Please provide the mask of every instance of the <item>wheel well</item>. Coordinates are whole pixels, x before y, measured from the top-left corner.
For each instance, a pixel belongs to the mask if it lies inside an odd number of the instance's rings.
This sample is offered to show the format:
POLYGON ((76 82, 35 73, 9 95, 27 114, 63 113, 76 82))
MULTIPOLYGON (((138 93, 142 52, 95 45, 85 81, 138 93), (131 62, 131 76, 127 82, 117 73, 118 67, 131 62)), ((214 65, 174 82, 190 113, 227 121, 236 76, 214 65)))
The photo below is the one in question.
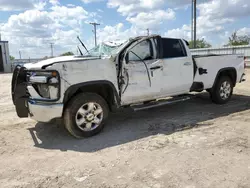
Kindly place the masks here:
POLYGON ((225 76, 229 76, 227 77, 231 78, 233 85, 234 87, 236 84, 237 77, 237 73, 235 69, 236 68, 230 68, 228 69, 223 69, 219 72, 215 83, 217 82, 220 77, 225 76))
POLYGON ((77 87, 70 88, 65 92, 64 101, 65 108, 70 100, 71 99, 80 93, 88 92, 89 93, 95 93, 103 97, 104 99, 107 103, 111 111, 113 111, 118 105, 118 98, 117 100, 118 94, 115 93, 114 88, 113 88, 108 84, 103 83, 99 84, 91 84, 80 86, 75 86, 77 87))

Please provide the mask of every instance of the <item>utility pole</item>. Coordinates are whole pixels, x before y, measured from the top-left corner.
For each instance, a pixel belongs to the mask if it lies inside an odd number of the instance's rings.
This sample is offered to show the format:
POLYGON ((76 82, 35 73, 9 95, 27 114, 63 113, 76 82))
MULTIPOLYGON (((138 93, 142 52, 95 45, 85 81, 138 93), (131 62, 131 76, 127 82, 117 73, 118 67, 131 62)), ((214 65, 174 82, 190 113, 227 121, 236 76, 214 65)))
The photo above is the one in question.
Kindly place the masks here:
POLYGON ((149 28, 145 29, 147 30, 147 36, 151 35, 150 34, 149 28))
POLYGON ((19 58, 22 59, 21 52, 20 50, 19 53, 19 58))
POLYGON ((94 26, 94 30, 93 33, 94 31, 95 42, 95 46, 97 46, 97 42, 96 31, 96 26, 101 25, 98 23, 92 22, 94 23, 88 23, 94 26))
MULTIPOLYGON (((194 12, 194 2, 195 1, 191 0, 191 40, 193 45, 193 38, 194 34, 193 30, 194 26, 193 20, 194 12)), ((193 46, 190 47, 194 48, 194 44, 193 46)))
POLYGON ((51 53, 51 57, 53 57, 53 47, 54 43, 50 43, 51 53))
POLYGON ((194 0, 194 48, 196 48, 196 32, 197 34, 196 27, 196 23, 197 25, 196 19, 197 19, 196 15, 197 9, 196 4, 196 0, 194 0))

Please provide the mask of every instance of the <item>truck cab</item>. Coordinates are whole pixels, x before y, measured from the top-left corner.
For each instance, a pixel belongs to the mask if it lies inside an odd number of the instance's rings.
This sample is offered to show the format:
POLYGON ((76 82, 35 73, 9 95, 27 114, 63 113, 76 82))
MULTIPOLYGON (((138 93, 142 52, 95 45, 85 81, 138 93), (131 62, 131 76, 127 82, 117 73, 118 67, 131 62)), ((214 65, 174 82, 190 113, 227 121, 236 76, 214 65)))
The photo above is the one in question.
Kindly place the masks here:
POLYGON ((122 104, 128 104, 141 102, 164 97, 177 95, 189 92, 194 80, 194 66, 191 54, 190 54, 189 50, 182 39, 163 38, 156 36, 142 39, 134 42, 123 52, 119 54, 121 57, 125 56, 124 61, 119 60, 121 64, 121 75, 120 77, 124 83, 121 88, 121 92, 122 104))
POLYGON ((100 132, 103 128, 110 112, 123 108, 128 107, 138 110, 150 108, 169 103, 188 99, 187 95, 194 91, 197 92, 207 91, 211 94, 212 101, 218 104, 224 104, 228 102, 232 96, 233 90, 236 84, 245 80, 244 68, 244 59, 243 55, 224 55, 192 56, 189 50, 188 44, 184 39, 169 38, 165 38, 158 35, 152 35, 132 38, 117 46, 109 46, 101 44, 88 52, 85 56, 81 56, 59 57, 46 60, 33 64, 27 64, 22 67, 18 65, 14 70, 12 82, 12 99, 19 117, 30 117, 41 122, 48 122, 55 118, 62 118, 66 129, 75 137, 79 138, 92 136, 100 132), (182 98, 178 98, 181 94, 182 98))

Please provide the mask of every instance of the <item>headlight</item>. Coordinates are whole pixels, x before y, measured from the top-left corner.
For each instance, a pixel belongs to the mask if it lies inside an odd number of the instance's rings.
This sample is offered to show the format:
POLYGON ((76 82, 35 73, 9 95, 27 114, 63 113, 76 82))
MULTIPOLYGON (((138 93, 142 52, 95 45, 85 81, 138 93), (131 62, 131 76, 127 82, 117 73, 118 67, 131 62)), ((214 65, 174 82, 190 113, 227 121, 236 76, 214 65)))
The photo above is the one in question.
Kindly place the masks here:
POLYGON ((47 79, 49 79, 45 76, 30 76, 29 79, 30 82, 33 83, 47 83, 47 79))
POLYGON ((30 72, 28 78, 27 78, 29 82, 34 83, 47 83, 51 84, 58 83, 58 73, 54 71, 50 72, 30 72))
POLYGON ((27 79, 30 84, 35 90, 40 97, 45 99, 46 100, 54 100, 58 99, 59 95, 59 76, 57 72, 55 71, 46 72, 42 71, 43 72, 36 71, 38 72, 30 72, 28 77, 27 78, 27 79))

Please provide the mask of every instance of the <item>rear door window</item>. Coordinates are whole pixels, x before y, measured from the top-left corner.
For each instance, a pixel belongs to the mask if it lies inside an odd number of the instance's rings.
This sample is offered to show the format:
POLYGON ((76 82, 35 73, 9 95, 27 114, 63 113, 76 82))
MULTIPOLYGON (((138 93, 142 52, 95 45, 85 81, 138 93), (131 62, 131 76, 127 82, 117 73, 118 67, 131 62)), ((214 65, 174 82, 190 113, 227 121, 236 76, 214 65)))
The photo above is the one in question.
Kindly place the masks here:
POLYGON ((176 58, 183 57, 187 56, 187 54, 184 46, 181 40, 179 39, 162 38, 162 44, 163 58, 176 58))

